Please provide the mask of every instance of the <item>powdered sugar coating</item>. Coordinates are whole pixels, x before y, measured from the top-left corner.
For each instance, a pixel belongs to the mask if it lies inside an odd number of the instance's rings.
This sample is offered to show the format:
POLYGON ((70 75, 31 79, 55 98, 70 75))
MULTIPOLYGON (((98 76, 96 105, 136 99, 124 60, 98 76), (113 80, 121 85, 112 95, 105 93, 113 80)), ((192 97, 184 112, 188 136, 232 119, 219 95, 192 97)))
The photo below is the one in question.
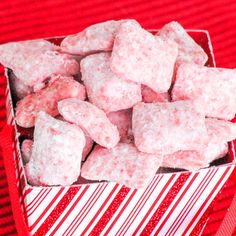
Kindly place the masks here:
POLYGON ((57 46, 45 40, 36 40, 34 41, 27 41, 21 42, 11 43, 0 45, 0 62, 5 66, 13 70, 14 74, 26 85, 31 87, 36 86, 37 90, 37 84, 40 84, 51 76, 55 74, 67 75, 73 75, 79 73, 79 64, 74 60, 72 56, 65 54, 60 53, 57 46))
POLYGON ((204 156, 199 153, 198 151, 194 150, 187 150, 181 151, 181 150, 164 156, 162 166, 172 168, 176 168, 185 169, 193 171, 199 169, 208 165, 209 164, 205 162, 205 160, 204 156))
POLYGON ((86 87, 87 92, 89 101, 101 109, 103 109, 106 113, 130 108, 137 103, 141 101, 141 85, 131 81, 127 81, 123 80, 111 71, 110 66, 110 53, 100 53, 98 54, 94 54, 86 57, 81 61, 81 65, 82 79, 86 87))
POLYGON ((165 39, 172 40, 178 44, 178 52, 177 63, 179 64, 183 62, 187 62, 194 63, 201 65, 204 65, 208 59, 207 55, 202 48, 198 45, 178 22, 174 21, 173 21, 163 26, 165 27, 163 27, 158 33, 158 35, 165 39))
POLYGON ((207 131, 211 138, 213 140, 217 142, 228 142, 233 140, 236 139, 236 123, 233 123, 229 121, 216 119, 214 118, 207 118, 206 121, 206 125, 207 131))
POLYGON ((111 61, 111 70, 125 80, 129 80, 149 86, 152 89, 156 92, 161 93, 167 92, 170 87, 175 63, 178 51, 177 44, 171 41, 164 40, 159 37, 155 37, 150 33, 141 28, 141 26, 134 20, 121 23, 116 35, 112 52, 111 61))
POLYGON ((164 102, 170 102, 170 96, 168 92, 162 93, 157 93, 150 88, 144 85, 142 85, 141 89, 142 97, 142 101, 146 103, 164 102))
POLYGON ((18 98, 16 99, 21 99, 33 92, 33 88, 24 84, 21 80, 20 80, 12 73, 11 72, 10 79, 11 85, 13 92, 13 94, 18 98))
MULTIPOLYGON (((91 150, 92 150, 94 143, 90 136, 84 129, 80 127, 84 133, 85 137, 85 146, 83 150, 82 157, 82 161, 84 161, 91 150)), ((64 116, 59 115, 58 114, 55 118, 62 121, 67 121, 62 117, 64 116)))
POLYGON ((133 144, 120 143, 112 149, 108 149, 97 146, 95 148, 88 158, 84 165, 82 166, 81 173, 82 177, 89 179, 98 180, 105 180, 114 181, 127 186, 131 188, 137 188, 137 189, 146 187, 150 182, 154 176, 162 161, 162 157, 157 158, 157 155, 148 154, 140 152, 133 144))
POLYGON ((22 157, 24 164, 28 163, 30 160, 32 155, 33 141, 29 139, 25 139, 22 143, 21 148, 22 157))
POLYGON ((178 68, 177 72, 176 79, 172 92, 172 98, 174 101, 179 100, 185 100, 190 99, 195 100, 206 114, 206 116, 211 117, 229 120, 235 117, 236 110, 236 97, 235 93, 236 87, 236 70, 232 69, 213 68, 205 67, 187 63, 182 63, 178 68))
POLYGON ((215 160, 224 157, 228 152, 228 145, 227 141, 231 141, 236 139, 236 124, 232 123, 228 121, 215 119, 211 118, 207 118, 205 122, 206 122, 206 126, 207 132, 209 137, 207 145, 201 152, 194 150, 182 151, 178 151, 174 153, 167 155, 163 156, 163 166, 167 167, 178 168, 185 168, 183 169, 193 170, 205 167, 210 163, 215 160))
POLYGON ((202 150, 207 143, 208 137, 205 125, 205 114, 200 112, 194 102, 190 101, 177 101, 179 102, 165 103, 140 103, 133 108, 132 125, 135 142, 135 144, 140 151, 150 153, 158 153, 163 155, 173 153, 182 150, 202 150))
POLYGON ((78 126, 54 119, 44 112, 40 112, 37 117, 35 126, 34 137, 34 143, 32 152, 32 156, 29 163, 25 167, 28 182, 33 185, 69 185, 76 181, 80 173, 80 168, 83 149, 85 145, 85 139, 83 131, 78 126))
POLYGON ((111 51, 112 49, 113 44, 115 35, 117 30, 119 26, 121 21, 117 21, 111 20, 109 21, 108 21, 92 25, 80 32, 74 35, 70 35, 68 36, 62 41, 61 46, 62 51, 69 53, 76 54, 85 55, 93 52, 100 51, 111 51))
POLYGON ((111 122, 113 124, 117 127, 120 135, 120 141, 122 142, 126 142, 133 139, 132 134, 132 110, 130 109, 126 109, 128 110, 122 110, 114 112, 108 113, 107 116, 108 118, 111 122))
POLYGON ((86 98, 86 94, 84 86, 73 79, 73 77, 68 77, 56 76, 50 81, 47 87, 35 93, 29 95, 17 103, 16 112, 16 118, 17 124, 23 127, 28 128, 34 126, 35 119, 39 111, 44 111, 52 116, 55 116, 59 114, 57 107, 57 102, 66 98, 75 97, 83 100, 86 98))
POLYGON ((117 127, 110 122, 105 113, 105 112, 88 102, 83 101, 73 98, 63 100, 58 103, 58 109, 60 113, 64 118, 64 119, 77 125, 84 129, 90 136, 94 141, 100 145, 105 147, 110 148, 114 147, 119 141, 120 137, 119 138, 119 133, 117 127))

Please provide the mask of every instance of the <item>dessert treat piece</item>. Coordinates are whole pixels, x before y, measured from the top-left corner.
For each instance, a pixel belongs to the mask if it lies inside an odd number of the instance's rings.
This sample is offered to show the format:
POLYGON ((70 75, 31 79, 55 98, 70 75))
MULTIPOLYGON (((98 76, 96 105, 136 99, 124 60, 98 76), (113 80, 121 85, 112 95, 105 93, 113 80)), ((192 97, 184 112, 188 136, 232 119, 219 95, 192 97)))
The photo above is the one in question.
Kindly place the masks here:
POLYGON ((81 61, 81 65, 82 79, 86 87, 87 92, 89 101, 98 107, 106 112, 116 111, 130 108, 137 103, 141 101, 141 85, 131 81, 122 80, 115 74, 111 71, 110 66, 110 53, 100 53, 88 56, 81 61))
POLYGON ((205 64, 208 58, 207 54, 204 51, 188 34, 185 30, 178 22, 172 21, 164 26, 158 33, 158 35, 162 37, 163 39, 172 40, 178 44, 178 52, 177 63, 179 64, 183 62, 188 62, 203 65, 205 64))
POLYGON ((31 159, 25 168, 28 182, 33 185, 69 185, 76 181, 80 174, 80 170, 82 154, 83 149, 85 145, 85 139, 83 131, 78 126, 54 119, 44 112, 40 112, 37 117, 36 120, 34 136, 34 142, 31 159))
POLYGON ((106 115, 111 122, 113 124, 117 127, 120 135, 120 141, 123 142, 127 142, 132 140, 133 139, 132 132, 131 127, 132 129, 132 110, 130 109, 126 109, 128 110, 119 110, 121 111, 112 112, 106 115))
POLYGON ((98 146, 96 146, 82 167, 81 172, 82 177, 87 179, 98 180, 105 180, 114 181, 127 186, 131 188, 137 188, 137 189, 145 187, 148 185, 154 176, 162 161, 162 156, 158 157, 155 155, 140 152, 133 144, 120 143, 112 149, 108 149, 98 146))
POLYGON ((146 103, 164 102, 169 102, 170 100, 170 96, 168 92, 162 93, 157 93, 152 90, 152 89, 144 85, 142 85, 141 89, 142 97, 142 101, 146 103))
POLYGON ((175 63, 178 51, 177 44, 171 41, 161 39, 160 37, 156 37, 142 28, 135 20, 125 22, 121 23, 116 35, 113 48, 111 60, 111 70, 123 79, 132 81, 146 85, 156 92, 161 93, 167 92, 170 87, 175 63))
POLYGON ((213 161, 220 158, 224 157, 228 152, 228 142, 236 139, 236 124, 228 121, 215 119, 211 118, 207 118, 205 122, 206 122, 206 127, 209 138, 207 145, 204 149, 202 153, 198 151, 194 150, 184 151, 178 151, 174 153, 164 156, 162 165, 166 167, 178 168, 182 168, 190 170, 198 169, 206 166, 213 161))
POLYGON ((13 93, 17 99, 21 99, 33 92, 33 91, 32 87, 26 85, 13 74, 15 73, 11 73, 10 78, 11 85, 13 92, 13 93))
POLYGON ((49 83, 47 87, 35 93, 29 95, 17 103, 16 112, 16 118, 17 124, 21 126, 26 128, 34 126, 35 121, 35 117, 36 117, 39 111, 44 111, 52 116, 58 115, 57 103, 61 100, 66 98, 75 97, 84 100, 86 96, 86 94, 84 86, 73 79, 73 77, 69 77, 55 76, 49 83))
POLYGON ((165 167, 173 168, 177 168, 189 170, 193 171, 199 169, 203 167, 208 166, 208 163, 205 162, 205 160, 204 156, 199 153, 198 151, 192 150, 187 150, 181 151, 182 150, 166 155, 163 158, 162 166, 165 167))
POLYGON ((180 150, 203 150, 208 141, 208 137, 205 122, 205 114, 199 111, 197 106, 191 101, 177 101, 179 102, 165 103, 140 103, 133 107, 132 125, 135 142, 135 144, 140 151, 149 153, 170 154, 180 150))
POLYGON ((25 139, 22 143, 21 147, 22 157, 24 164, 28 163, 30 160, 32 154, 33 142, 33 141, 29 139, 25 139))
POLYGON ((73 54, 87 55, 87 54, 99 51, 111 51, 113 46, 115 34, 119 26, 121 21, 116 21, 113 20, 104 22, 96 24, 95 24, 85 29, 77 34, 68 36, 62 41, 61 46, 62 51, 73 54))
POLYGON ((236 123, 233 123, 229 121, 216 119, 212 118, 207 118, 206 121, 206 125, 207 131, 210 136, 211 140, 213 140, 217 142, 228 142, 233 140, 236 139, 236 123))
POLYGON ((119 138, 119 133, 117 127, 110 122, 105 113, 105 112, 88 102, 83 101, 73 98, 63 100, 58 103, 58 109, 60 113, 64 118, 64 119, 77 125, 84 129, 88 133, 92 139, 100 145, 105 147, 110 148, 114 147, 119 141, 120 137, 119 138))
POLYGON ((58 47, 51 43, 45 40, 37 40, 33 41, 27 41, 21 42, 11 43, 0 45, 0 62, 6 67, 12 69, 17 78, 22 81, 26 85, 31 87, 35 86, 36 89, 43 87, 42 83, 54 74, 59 74, 67 76, 70 75, 76 75, 79 71, 79 64, 74 60, 72 56, 58 52, 58 47))
POLYGON ((210 68, 187 63, 179 65, 177 72, 176 79, 172 92, 172 98, 174 101, 179 100, 184 100, 191 99, 197 101, 202 110, 206 113, 206 116, 211 117, 229 120, 235 117, 236 110, 236 97, 235 93, 236 89, 236 70, 232 69, 210 68))

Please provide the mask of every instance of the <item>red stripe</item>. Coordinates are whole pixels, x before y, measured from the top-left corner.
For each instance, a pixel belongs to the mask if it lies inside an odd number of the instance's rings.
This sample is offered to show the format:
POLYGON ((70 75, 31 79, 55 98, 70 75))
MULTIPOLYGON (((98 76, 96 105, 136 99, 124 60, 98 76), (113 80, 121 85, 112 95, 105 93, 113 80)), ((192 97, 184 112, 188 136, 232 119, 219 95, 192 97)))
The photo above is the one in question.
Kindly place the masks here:
POLYGON ((46 194, 45 196, 41 198, 42 199, 38 202, 37 206, 29 213, 28 211, 27 216, 29 217, 35 212, 38 207, 42 207, 40 205, 45 199, 52 190, 52 187, 46 194))
POLYGON ((26 207, 27 211, 29 207, 37 200, 38 200, 38 198, 47 190, 43 188, 42 188, 37 195, 26 207))
POLYGON ((27 205, 27 214, 32 211, 32 210, 35 206, 40 201, 43 196, 44 198, 44 196, 48 191, 50 189, 44 188, 43 189, 43 190, 41 194, 38 194, 36 198, 35 197, 36 201, 35 199, 34 202, 29 208, 28 206, 30 205, 27 205))
POLYGON ((128 199, 124 205, 121 210, 113 221, 109 228, 107 230, 104 234, 107 235, 108 235, 108 234, 115 224, 124 211, 127 207, 130 202, 133 198, 137 191, 137 189, 136 189, 134 190, 133 191, 131 195, 130 195, 128 199))
POLYGON ((145 191, 142 195, 137 203, 129 215, 129 216, 120 228, 120 230, 116 233, 119 234, 125 234, 135 219, 135 216, 137 216, 144 206, 151 195, 155 190, 157 185, 159 184, 163 177, 163 174, 161 177, 159 174, 158 178, 154 178, 154 180, 145 191), (122 230, 121 232, 119 231, 122 230), (127 226, 128 224, 128 228, 127 226), (122 229, 123 227, 123 231, 122 229))
MULTIPOLYGON (((38 229, 35 233, 35 235, 40 236, 44 236, 48 231, 54 224, 57 220, 58 218, 64 211, 68 205, 79 191, 81 187, 70 187, 63 197, 56 206, 47 218, 43 223, 38 229)), ((79 199, 81 198, 87 189, 89 187, 87 186, 86 186, 87 188, 85 188, 79 197, 79 199)))
POLYGON ((101 206, 92 219, 87 225, 83 232, 82 231, 81 236, 84 235, 85 235, 85 234, 91 226, 98 216, 102 210, 103 210, 107 203, 110 199, 116 190, 119 186, 119 184, 116 184, 106 199, 101 206))
POLYGON ((107 183, 104 188, 97 197, 96 199, 87 211, 85 215, 80 219, 77 220, 75 229, 72 231, 71 235, 73 235, 76 230, 84 219, 95 204, 100 197, 101 195, 104 191, 107 186, 107 183), (80 220, 79 222, 78 224, 78 220, 80 220))
MULTIPOLYGON (((148 223, 154 220, 154 219, 158 221, 155 223, 158 223, 159 221, 160 220, 156 217, 158 216, 162 217, 160 216, 165 213, 163 212, 164 213, 159 212, 158 210, 162 205, 162 204, 167 202, 171 195, 173 197, 174 192, 173 189, 177 186, 181 187, 181 186, 187 179, 190 174, 183 174, 179 176, 166 196, 163 200, 162 202, 155 212, 142 232, 147 231, 147 227, 149 227, 150 223, 148 223), (157 210, 158 212, 158 214, 157 215, 157 210)), ((142 220, 137 227, 134 232, 134 235, 137 235, 138 232, 143 225, 146 220, 150 215, 150 214, 153 209, 164 193, 166 188, 168 188, 174 178, 175 178, 176 174, 173 174, 168 181, 165 186, 160 193, 151 206, 142 220)), ((175 190, 176 192, 176 189, 175 190)))
POLYGON ((38 223, 48 211, 54 203, 59 197, 64 190, 64 188, 61 188, 55 196, 50 202, 39 217, 37 219, 32 226, 29 227, 30 231, 32 231, 38 223))
POLYGON ((127 195, 130 191, 130 189, 124 186, 120 190, 117 194, 116 196, 110 204, 106 211, 105 211, 103 215, 94 227, 92 231, 91 231, 89 235, 91 236, 95 236, 100 235, 100 234, 106 226, 109 221, 110 221, 112 217, 115 213, 127 195))
POLYGON ((174 233, 176 232, 178 228, 182 223, 185 219, 188 214, 191 210, 192 207, 197 201, 201 195, 207 187, 209 183, 214 177, 217 172, 217 169, 213 169, 211 172, 211 170, 207 172, 206 176, 205 176, 203 181, 201 181, 200 185, 196 188, 192 195, 189 199, 187 203, 183 207, 181 211, 178 215, 178 216, 175 220, 172 225, 169 229, 166 234, 170 233, 171 236, 174 229, 175 230, 174 233))
POLYGON ((103 185, 98 184, 96 188, 94 189, 96 190, 93 190, 92 194, 88 199, 84 205, 83 207, 70 224, 67 228, 65 232, 64 231, 64 235, 67 234, 65 235, 69 235, 70 230, 71 232, 71 226, 73 229, 75 222, 75 221, 81 214, 82 213, 84 212, 84 208, 92 201, 103 185))
MULTIPOLYGON (((158 223, 163 216, 170 205, 174 200, 177 196, 180 191, 190 176, 190 173, 188 172, 180 175, 177 180, 169 191, 168 193, 149 221, 141 233, 141 235, 145 235, 147 233, 151 233, 155 228, 158 223)), ((192 178, 188 185, 186 187, 185 191, 181 194, 180 198, 184 196, 185 193, 194 180, 197 178, 198 174, 197 172, 192 178)), ((171 213, 170 211, 167 217, 168 218, 171 213)), ((172 208, 175 208, 176 204, 175 206, 172 208)))
POLYGON ((225 177, 229 171, 231 167, 227 167, 226 171, 224 173, 220 179, 218 181, 215 186, 210 193, 206 199, 197 212, 191 221, 186 228, 183 234, 184 235, 185 235, 191 226, 192 226, 196 219, 199 215, 203 209, 210 199, 213 193, 215 193, 215 192, 219 185, 225 177))

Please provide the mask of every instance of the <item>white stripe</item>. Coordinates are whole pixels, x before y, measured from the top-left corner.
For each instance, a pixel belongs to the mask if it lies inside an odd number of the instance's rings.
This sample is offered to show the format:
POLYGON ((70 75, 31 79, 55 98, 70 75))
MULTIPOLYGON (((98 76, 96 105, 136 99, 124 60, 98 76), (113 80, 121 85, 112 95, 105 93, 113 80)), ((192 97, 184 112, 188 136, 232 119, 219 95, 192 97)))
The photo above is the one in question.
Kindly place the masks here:
POLYGON ((103 183, 98 185, 96 186, 98 186, 93 193, 86 203, 87 204, 84 204, 83 208, 80 212, 76 212, 78 213, 74 219, 72 224, 70 225, 68 224, 65 230, 64 235, 71 235, 72 233, 75 229, 77 224, 81 219, 82 218, 86 215, 86 213, 88 210, 94 203, 103 190, 106 188, 107 184, 108 183, 103 183))
MULTIPOLYGON (((84 206, 86 202, 91 196, 97 186, 97 184, 92 184, 94 185, 90 185, 90 186, 82 197, 79 202, 79 204, 76 204, 73 210, 69 216, 67 217, 73 220, 82 209, 84 206)), ((78 192, 70 202, 66 208, 64 209, 63 213, 59 216, 54 224, 47 233, 46 235, 51 235, 51 232, 55 229, 62 219, 70 209, 71 207, 78 198, 83 191, 86 187, 86 185, 83 185, 78 192)), ((64 227, 68 227, 70 225, 65 225, 63 222, 64 227)), ((70 186, 69 188, 71 188, 70 186)))
MULTIPOLYGON (((187 221, 183 219, 187 216, 189 216, 187 218, 188 224, 190 221, 195 216, 191 214, 192 209, 198 210, 201 206, 201 202, 205 200, 207 197, 209 193, 206 189, 208 189, 207 187, 209 186, 210 182, 215 180, 215 177, 212 177, 217 174, 217 170, 215 169, 211 169, 211 171, 204 179, 199 185, 194 187, 194 191, 197 191, 192 193, 188 199, 190 201, 188 202, 185 200, 187 202, 184 206, 184 199, 181 201, 179 205, 182 205, 182 208, 180 212, 178 212, 178 216, 174 219, 174 223, 169 227, 167 229, 166 235, 170 235, 175 234, 175 231, 177 231, 182 220, 187 221)), ((184 228, 183 230, 187 227, 187 223, 184 228)), ((165 227, 164 225, 163 230, 165 227)), ((195 185, 194 182, 193 185, 195 185)), ((208 190, 211 191, 211 189, 208 190)), ((165 224, 168 225, 168 224, 169 223, 165 224)))
MULTIPOLYGON (((37 224, 34 228, 31 233, 34 234, 37 230, 44 222, 46 219, 54 209, 58 203, 63 197, 68 190, 68 188, 65 188, 49 209, 47 210, 45 214, 42 218, 37 224)), ((29 226, 32 226, 35 222, 41 215, 39 211, 36 211, 34 215, 36 216, 31 215, 28 219, 29 221, 29 226)), ((59 189, 53 189, 50 193, 51 201, 61 189, 62 188, 57 188, 59 189)), ((43 210, 47 207, 45 203, 45 206, 43 207, 42 208, 40 204, 40 207, 43 213, 43 210)), ((47 203, 50 204, 50 202, 47 203)))
MULTIPOLYGON (((155 193, 159 194, 155 197, 157 198, 159 196, 160 192, 164 187, 165 189, 165 190, 159 200, 153 208, 149 215, 142 225, 137 233, 138 236, 143 230, 146 226, 149 221, 156 210, 160 205, 168 193, 175 183, 178 178, 181 174, 182 173, 178 173, 169 184, 168 188, 165 187, 166 184, 172 175, 173 174, 165 174, 163 179, 162 180, 156 188, 153 194, 155 193)), ((139 224, 143 218, 143 217, 141 218, 137 217, 133 223, 131 229, 127 232, 134 232, 136 228, 139 224)), ((145 205, 142 210, 142 211, 146 209, 146 211, 147 212, 150 207, 152 205, 145 205), (145 208, 149 208, 147 209, 145 208)))
POLYGON ((153 192, 155 188, 158 183, 163 177, 163 175, 158 175, 156 176, 155 176, 148 187, 143 191, 139 191, 135 194, 137 195, 141 194, 138 201, 137 205, 133 208, 131 213, 126 219, 121 227, 118 232, 120 235, 122 231, 122 233, 130 227, 131 223, 135 218, 138 213, 143 206, 145 201, 147 201, 151 194, 153 194, 153 192))
POLYGON ((135 190, 130 190, 129 192, 122 202, 119 206, 117 210, 110 220, 109 222, 101 233, 101 235, 105 235, 104 234, 109 227, 113 222, 116 217, 119 213, 128 200, 130 196, 131 196, 134 191, 135 190))
POLYGON ((89 234, 101 218, 103 216, 107 209, 110 205, 120 190, 122 186, 123 185, 119 185, 115 191, 114 192, 110 199, 101 211, 94 222, 88 230, 86 234, 84 235, 89 235, 89 234))
MULTIPOLYGON (((89 210, 87 215, 80 224, 79 226, 73 234, 73 235, 78 236, 76 235, 81 235, 81 234, 93 217, 97 212, 106 199, 113 189, 115 185, 115 183, 109 183, 107 187, 104 192, 100 195, 98 199, 91 209, 89 210)), ((106 208, 109 206, 107 202, 106 208)), ((86 234, 87 235, 89 235, 88 231, 86 234)), ((114 193, 113 196, 115 197, 114 193)), ((100 214, 101 216, 101 213, 100 214)), ((78 224, 77 225, 78 227, 78 224)))
MULTIPOLYGON (((220 183, 219 185, 212 195, 209 200, 205 205, 201 212, 199 214, 195 221, 191 226, 188 231, 187 234, 190 234, 194 228, 195 226, 198 222, 207 209, 214 199, 218 193, 230 176, 233 171, 235 167, 234 165, 230 167, 230 169, 224 178, 220 183)), ((220 170, 225 171, 227 167, 219 167, 220 170)), ((222 173, 218 173, 222 175, 220 177, 224 174, 222 173)))
MULTIPOLYGON (((155 234, 159 227, 165 219, 170 211, 172 211, 172 209, 174 205, 179 199, 181 195, 186 189, 187 185, 188 187, 189 182, 191 182, 193 178, 196 173, 191 173, 191 174, 173 201, 170 205, 165 213, 162 217, 161 219, 156 226, 151 234, 151 235, 155 235, 155 234)), ((176 212, 180 211, 185 204, 189 197, 189 193, 190 194, 194 191, 196 183, 197 184, 199 184, 202 180, 204 176, 199 176, 194 180, 195 185, 193 184, 191 186, 188 190, 188 191, 184 196, 184 203, 183 205, 179 204, 176 208, 175 212, 176 212)), ((179 214, 173 213, 170 217, 168 221, 168 222, 171 226, 173 219, 173 217, 177 217, 175 216, 179 214), (172 221, 170 220, 172 217, 172 221)), ((204 172, 206 173, 207 171, 205 170, 204 172)))

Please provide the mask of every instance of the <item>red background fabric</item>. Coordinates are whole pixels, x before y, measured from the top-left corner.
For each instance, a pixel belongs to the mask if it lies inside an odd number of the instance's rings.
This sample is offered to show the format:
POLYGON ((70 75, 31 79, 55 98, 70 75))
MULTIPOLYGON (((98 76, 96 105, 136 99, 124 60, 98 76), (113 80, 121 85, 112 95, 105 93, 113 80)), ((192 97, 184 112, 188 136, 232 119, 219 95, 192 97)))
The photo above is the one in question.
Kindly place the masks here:
MULTIPOLYGON (((160 28, 164 24, 172 20, 177 20, 187 29, 205 29, 209 31, 211 36, 217 67, 236 68, 236 0, 216 0, 212 1, 198 0, 187 1, 171 0, 148 0, 150 1, 142 0, 86 0, 82 1, 76 0, 46 0, 42 1, 34 0, 0 0, 0 43, 28 39, 32 39, 64 35, 75 33, 92 24, 111 19, 134 18, 140 22, 142 26, 148 29, 155 29, 160 28)), ((8 191, 4 167, 0 151, 0 235, 9 235, 16 234, 10 201, 9 200, 8 191)), ((0 81, 0 126, 1 128, 5 117, 3 94, 3 81, 0 81)), ((218 211, 224 216, 226 207, 218 211)), ((214 235, 214 231, 205 235, 214 235)))

